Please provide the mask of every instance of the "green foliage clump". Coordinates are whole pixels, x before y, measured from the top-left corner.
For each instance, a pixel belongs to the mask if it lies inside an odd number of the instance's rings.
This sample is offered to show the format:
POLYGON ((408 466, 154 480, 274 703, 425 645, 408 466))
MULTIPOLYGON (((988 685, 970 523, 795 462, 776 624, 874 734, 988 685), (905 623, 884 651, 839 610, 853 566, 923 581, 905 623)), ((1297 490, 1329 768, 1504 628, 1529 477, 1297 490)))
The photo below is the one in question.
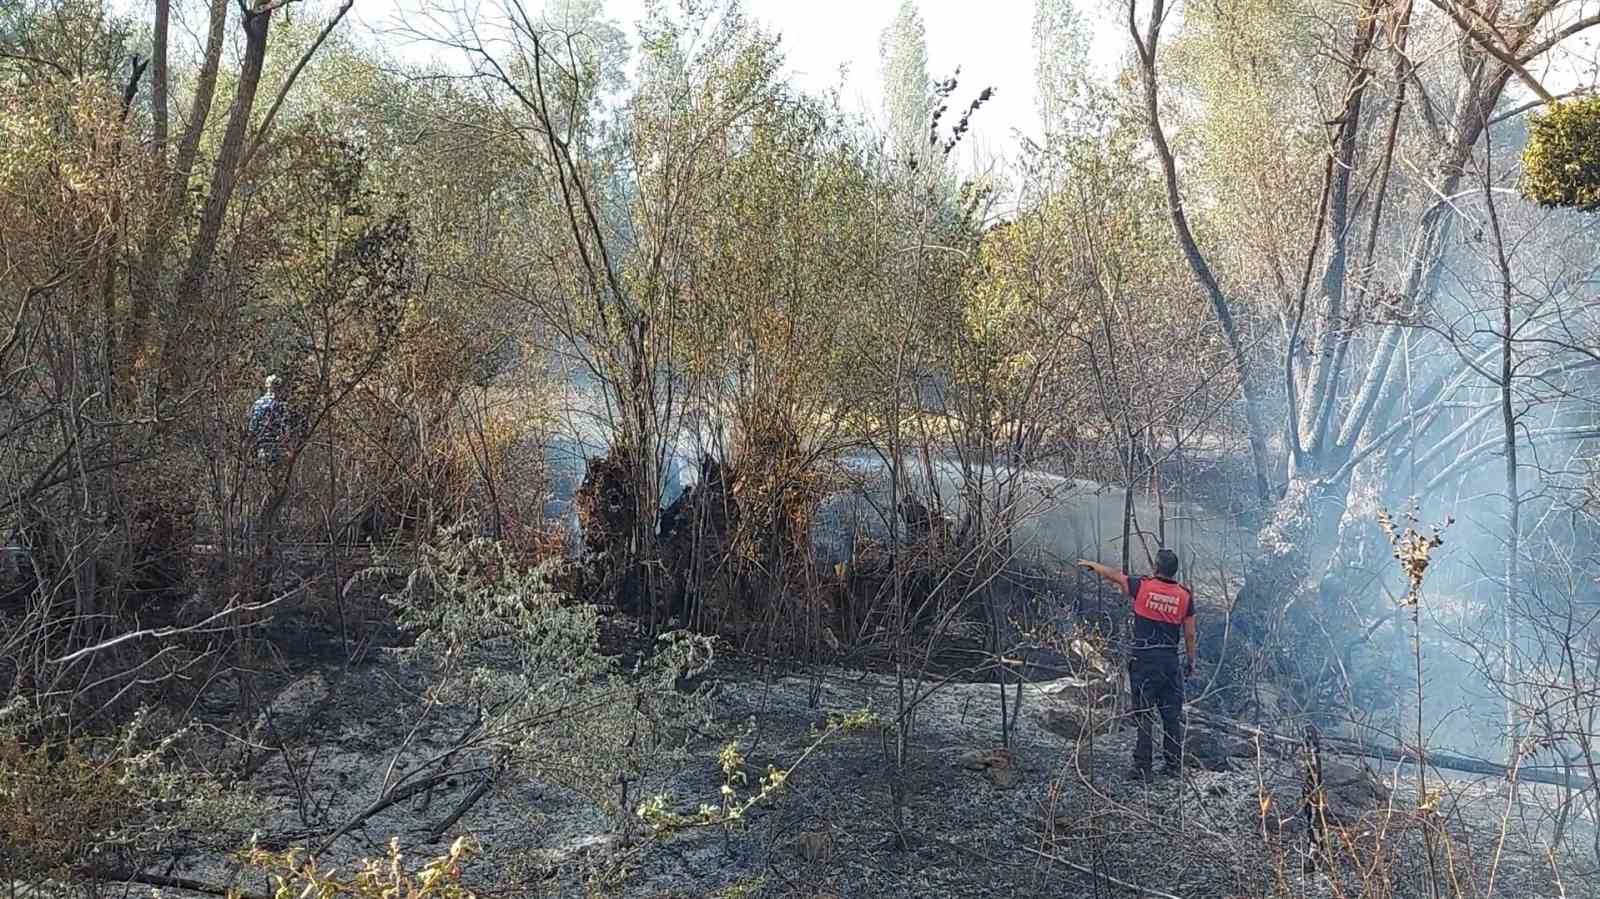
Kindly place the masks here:
POLYGON ((1522 154, 1523 170, 1519 185, 1522 195, 1543 206, 1572 208, 1589 212, 1600 210, 1600 96, 1553 103, 1545 113, 1532 116, 1528 141, 1522 154))
POLYGON ((714 655, 712 641, 680 631, 659 635, 652 651, 628 668, 601 650, 598 609, 555 590, 546 566, 526 569, 499 542, 469 535, 459 528, 446 530, 433 544, 423 547, 403 589, 387 596, 402 623, 417 634, 416 651, 435 676, 428 701, 480 711, 485 746, 495 754, 493 765, 514 767, 542 780, 575 790, 627 825, 632 823, 630 792, 684 756, 686 739, 708 716, 702 690, 680 688, 681 683, 710 669, 714 655))

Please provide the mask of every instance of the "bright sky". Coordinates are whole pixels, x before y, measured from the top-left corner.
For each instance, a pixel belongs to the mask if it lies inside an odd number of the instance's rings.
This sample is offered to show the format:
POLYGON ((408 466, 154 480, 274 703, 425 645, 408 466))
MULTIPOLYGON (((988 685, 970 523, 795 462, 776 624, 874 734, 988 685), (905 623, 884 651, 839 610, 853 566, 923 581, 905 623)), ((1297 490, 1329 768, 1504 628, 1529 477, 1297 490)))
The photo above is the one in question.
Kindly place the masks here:
MULTIPOLYGON (((957 98, 963 105, 984 85, 998 88, 995 96, 974 119, 968 138, 973 151, 1006 156, 1016 146, 1015 131, 1037 137, 1032 40, 1033 0, 989 0, 983 4, 967 0, 917 0, 926 28, 930 77, 945 78, 961 66, 961 85, 957 98)), ((746 0, 749 14, 780 34, 791 72, 800 86, 820 90, 840 85, 847 106, 879 117, 881 110, 879 36, 898 8, 901 0, 746 0)), ((1076 0, 1085 20, 1097 25, 1092 61, 1108 73, 1126 44, 1113 22, 1106 21, 1103 0, 1076 0)), ((398 11, 414 6, 417 0, 357 0, 352 13, 357 29, 380 32, 398 11)), ((643 0, 605 0, 606 12, 632 36, 633 24, 642 17, 643 0)), ((497 4, 489 0, 481 5, 486 16, 497 4)))
MULTIPOLYGON (((930 78, 945 78, 959 65, 962 85, 955 100, 963 106, 982 86, 994 86, 998 92, 974 120, 965 145, 968 166, 996 156, 1010 157, 1017 147, 1016 132, 1037 138, 1039 129, 1035 100, 1032 32, 1034 0, 915 0, 926 26, 930 78)), ((791 74, 802 87, 819 90, 841 85, 846 104, 881 121, 879 37, 899 6, 901 0, 746 0, 747 11, 781 36, 791 74)), ((503 0, 457 0, 436 4, 431 0, 355 0, 349 24, 362 39, 382 43, 403 58, 421 62, 436 52, 436 47, 402 42, 392 31, 398 14, 427 5, 462 4, 486 17, 497 15, 503 0)), ((1557 94, 1600 81, 1600 41, 1590 34, 1539 61, 1536 74, 1557 94)), ((1072 0, 1093 34, 1090 62, 1098 75, 1108 78, 1129 46, 1122 23, 1112 17, 1119 4, 1105 0, 1072 0)), ((608 16, 621 24, 631 39, 645 0, 603 0, 608 16)), ((336 8, 339 0, 308 0, 293 7, 298 15, 322 19, 336 8)), ((147 13, 151 0, 111 0, 113 7, 147 13)), ((1576 0, 1569 15, 1590 11, 1599 0, 1576 0)), ((532 8, 542 7, 542 0, 523 0, 532 8)))

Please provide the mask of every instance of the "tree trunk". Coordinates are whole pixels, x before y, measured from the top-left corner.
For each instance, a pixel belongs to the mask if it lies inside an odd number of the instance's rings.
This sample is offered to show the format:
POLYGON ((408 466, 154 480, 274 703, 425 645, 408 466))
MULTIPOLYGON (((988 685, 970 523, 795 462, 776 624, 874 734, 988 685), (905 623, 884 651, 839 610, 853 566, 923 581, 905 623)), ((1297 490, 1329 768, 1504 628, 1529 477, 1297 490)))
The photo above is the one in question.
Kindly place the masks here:
POLYGON ((153 152, 158 161, 165 164, 168 135, 168 37, 171 0, 155 0, 154 32, 152 38, 151 83, 152 128, 153 152))
POLYGON ((1152 13, 1152 29, 1148 48, 1141 47, 1145 108, 1149 130, 1165 179, 1169 214, 1175 234, 1187 262, 1209 298, 1215 315, 1226 339, 1239 380, 1246 416, 1248 438, 1255 475, 1255 492, 1258 505, 1264 509, 1271 500, 1270 474, 1271 466, 1267 445, 1267 434, 1261 397, 1230 304, 1191 230, 1179 190, 1176 162, 1160 122, 1155 50, 1161 13, 1159 9, 1152 13))
POLYGON ((167 334, 163 344, 162 373, 176 376, 176 385, 181 388, 186 382, 186 375, 177 364, 177 355, 186 335, 182 334, 184 320, 203 307, 203 293, 229 205, 240 175, 240 165, 245 147, 245 139, 259 86, 266 53, 272 6, 263 11, 246 14, 243 23, 246 41, 235 98, 218 153, 216 164, 197 232, 176 298, 176 305, 180 311, 179 326, 167 334))
MULTIPOLYGON (((1517 759, 1516 716, 1519 703, 1512 667, 1517 651, 1518 630, 1517 625, 1521 503, 1518 475, 1517 418, 1513 401, 1513 378, 1515 373, 1514 320, 1514 292, 1511 269, 1505 246, 1489 173, 1486 165, 1484 191, 1501 288, 1501 365, 1499 385, 1507 511, 1507 533, 1503 605, 1501 611, 1505 641, 1501 675, 1506 696, 1505 720, 1507 747, 1507 765, 1514 765, 1517 759)), ((1492 157, 1486 139, 1486 159, 1492 157)))
MULTIPOLYGON (((211 0, 209 30, 204 58, 197 76, 192 108, 170 168, 164 170, 165 178, 153 210, 149 212, 141 242, 139 261, 133 272, 132 298, 122 349, 125 364, 142 353, 161 278, 161 262, 178 228, 177 214, 189 182, 202 135, 213 101, 226 29, 228 0, 211 0)), ((158 13, 156 39, 158 48, 152 82, 152 93, 163 116, 157 127, 156 139, 164 163, 167 136, 164 118, 168 90, 165 51, 168 26, 158 13)), ((171 0, 160 0, 165 6, 171 0)))
POLYGON ((236 93, 219 150, 210 190, 203 208, 195 242, 185 274, 184 289, 180 290, 180 302, 194 302, 192 291, 199 288, 216 248, 224 219, 240 174, 239 167, 254 101, 258 91, 266 52, 271 14, 270 8, 264 12, 246 15, 243 25, 246 41, 236 93))
MULTIPOLYGON (((1247 667, 1288 674, 1302 668, 1311 646, 1298 638, 1308 616, 1320 613, 1318 596, 1338 592, 1342 585, 1339 577, 1342 572, 1327 565, 1341 539, 1340 527, 1350 490, 1349 479, 1299 476, 1288 481, 1283 497, 1273 504, 1271 517, 1260 533, 1260 553, 1249 562, 1229 620, 1235 636, 1230 645, 1245 653, 1247 667)), ((1222 646, 1221 640, 1206 639, 1201 642, 1210 648, 1222 646)))

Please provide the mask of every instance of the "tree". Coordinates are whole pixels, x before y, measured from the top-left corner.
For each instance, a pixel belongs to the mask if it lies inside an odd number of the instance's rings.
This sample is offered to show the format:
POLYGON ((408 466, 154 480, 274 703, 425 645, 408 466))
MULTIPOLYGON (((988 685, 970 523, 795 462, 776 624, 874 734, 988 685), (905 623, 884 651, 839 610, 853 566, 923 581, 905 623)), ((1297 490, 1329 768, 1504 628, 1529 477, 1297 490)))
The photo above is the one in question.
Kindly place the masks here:
MULTIPOLYGON (((172 385, 180 397, 188 381, 180 367, 176 364, 185 329, 203 306, 208 278, 234 192, 250 159, 255 156, 269 135, 276 114, 303 67, 352 6, 353 0, 344 1, 280 86, 277 94, 251 135, 254 105, 261 85, 273 15, 295 0, 251 0, 240 3, 245 40, 231 109, 219 144, 209 187, 205 193, 196 232, 177 282, 174 307, 179 316, 165 331, 161 355, 163 370, 178 377, 172 385)), ((172 180, 187 179, 188 172, 173 170, 172 180)), ((201 124, 191 120, 191 129, 201 124)))
POLYGON ((682 271, 688 304, 674 361, 694 420, 685 430, 693 449, 716 462, 731 489, 729 496, 716 496, 717 485, 700 482, 683 499, 691 510, 693 568, 682 572, 694 622, 720 618, 731 631, 749 630, 739 620, 754 616, 773 640, 814 650, 823 624, 812 589, 811 527, 818 505, 835 481, 837 459, 850 448, 840 377, 852 362, 848 352, 850 315, 878 262, 861 251, 860 237, 877 210, 876 174, 861 160, 857 139, 833 103, 785 94, 748 132, 718 146, 719 196, 693 217, 689 246, 718 249, 685 258, 682 271))
POLYGON ((61 79, 95 79, 116 82, 120 79, 134 46, 136 23, 132 18, 114 13, 103 0, 19 0, 0 10, 0 74, 19 76, 25 83, 36 84, 61 79))
POLYGON ((612 132, 613 144, 587 142, 575 109, 582 104, 580 47, 585 37, 541 25, 522 3, 505 3, 507 34, 499 35, 463 10, 453 11, 448 32, 427 37, 465 54, 481 84, 513 107, 538 177, 529 198, 549 247, 522 294, 558 366, 597 386, 599 395, 569 410, 588 433, 601 432, 604 458, 593 460, 580 501, 590 509, 587 538, 609 569, 607 586, 624 602, 648 608, 653 627, 661 622, 657 525, 670 475, 682 415, 682 383, 672 365, 688 311, 687 281, 680 276, 692 259, 693 217, 715 201, 716 159, 777 108, 775 42, 752 25, 738 4, 694 9, 680 19, 662 5, 653 6, 641 29, 640 82, 622 111, 623 126, 612 132))
MULTIPOLYGON (((1342 53, 1320 76, 1336 106, 1278 121, 1275 133, 1306 131, 1318 115, 1325 125, 1320 184, 1308 213, 1313 230, 1295 249, 1295 276, 1277 276, 1260 260, 1229 260, 1229 270, 1195 222, 1165 123, 1159 62, 1168 5, 1158 2, 1126 5, 1143 93, 1148 133, 1166 182, 1169 214, 1179 246, 1232 346, 1250 422, 1259 491, 1271 503, 1260 558, 1251 564, 1239 595, 1240 606, 1263 630, 1300 596, 1320 594, 1330 602, 1349 586, 1334 559, 1352 479, 1365 461, 1395 446, 1414 461, 1438 463, 1467 433, 1446 427, 1444 414, 1472 378, 1471 364, 1434 371, 1420 389, 1399 375, 1403 362, 1429 345, 1415 328, 1450 306, 1443 278, 1464 234, 1457 204, 1486 132, 1508 120, 1496 114, 1509 84, 1529 82, 1528 64, 1600 22, 1592 13, 1567 14, 1570 5, 1542 0, 1495 10, 1481 27, 1459 21, 1468 12, 1444 0, 1419 10, 1413 3, 1365 2, 1334 24, 1342 53), (1267 425, 1275 402, 1267 390, 1266 365, 1249 347, 1252 304, 1249 264, 1272 277, 1261 292, 1272 297, 1287 328, 1276 364, 1283 387, 1281 427, 1287 477, 1275 488, 1267 425), (1400 149, 1431 159, 1415 176, 1396 162, 1400 149), (1414 46, 1425 32, 1458 52, 1446 61, 1430 47, 1414 46), (1446 111, 1436 97, 1445 90, 1455 96, 1446 111), (1383 251, 1392 242, 1407 247, 1402 255, 1383 251), (1416 435, 1417 443, 1396 443, 1401 434, 1416 435), (1423 22, 1438 22, 1438 30, 1424 32, 1423 22)), ((1184 26, 1221 31, 1235 22, 1312 21, 1295 15, 1270 19, 1247 15, 1250 2, 1189 10, 1184 26)), ((1482 457, 1469 447, 1467 457, 1441 469, 1457 476, 1482 457)), ((1237 66, 1240 60, 1223 58, 1212 64, 1237 66)), ((1251 58, 1252 64, 1273 64, 1269 56, 1251 58)), ((1293 52, 1293 39, 1276 45, 1293 52)), ((1327 602, 1311 604, 1326 615, 1327 602)))
POLYGON ((934 157, 929 138, 930 116, 933 109, 930 90, 932 83, 928 68, 925 27, 914 0, 902 0, 892 20, 881 33, 879 44, 884 108, 887 116, 889 143, 893 156, 907 161, 914 167, 930 168, 934 157))
POLYGON ((1035 0, 1032 39, 1035 57, 1034 76, 1037 94, 1036 101, 1043 131, 1047 136, 1064 130, 1068 127, 1083 89, 1090 35, 1082 17, 1071 0, 1035 0))

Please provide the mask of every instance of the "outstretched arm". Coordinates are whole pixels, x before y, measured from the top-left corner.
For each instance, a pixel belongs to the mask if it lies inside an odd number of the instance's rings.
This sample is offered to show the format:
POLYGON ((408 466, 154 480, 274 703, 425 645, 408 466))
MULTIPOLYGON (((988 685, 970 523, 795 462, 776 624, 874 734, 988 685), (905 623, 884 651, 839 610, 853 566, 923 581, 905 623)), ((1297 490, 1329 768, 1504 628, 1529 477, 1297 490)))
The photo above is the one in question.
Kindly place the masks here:
POLYGON ((1126 574, 1119 570, 1111 568, 1089 560, 1080 559, 1077 563, 1079 567, 1094 573, 1103 579, 1117 585, 1125 594, 1128 589, 1128 582, 1126 574))

